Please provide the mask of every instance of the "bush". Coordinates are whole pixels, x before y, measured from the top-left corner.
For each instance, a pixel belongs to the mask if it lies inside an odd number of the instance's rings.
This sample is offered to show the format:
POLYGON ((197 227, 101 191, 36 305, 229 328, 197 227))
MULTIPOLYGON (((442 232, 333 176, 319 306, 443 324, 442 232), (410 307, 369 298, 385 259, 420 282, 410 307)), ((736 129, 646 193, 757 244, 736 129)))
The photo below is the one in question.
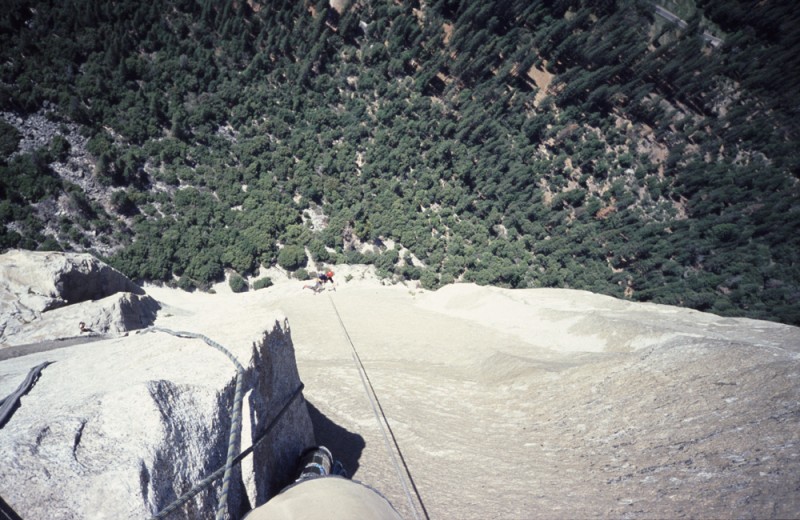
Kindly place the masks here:
POLYGON ((294 277, 299 280, 308 280, 310 276, 307 270, 303 268, 301 268, 296 270, 293 274, 294 277))
POLYGON ((344 257, 341 261, 337 261, 337 263, 357 264, 361 264, 365 263, 365 256, 358 251, 354 250, 349 250, 344 253, 344 257))
POLYGON ((729 223, 715 225, 711 230, 711 234, 720 242, 725 243, 734 241, 738 238, 740 230, 737 225, 729 223))
POLYGON ((285 269, 289 271, 293 271, 305 265, 307 260, 304 248, 300 246, 292 245, 287 245, 280 250, 277 259, 278 264, 285 269))
POLYGON ((195 282, 185 275, 182 275, 178 281, 178 287, 183 290, 189 292, 193 292, 196 288, 195 282))
POLYGON ((86 142, 86 148, 94 157, 98 158, 111 153, 113 149, 112 139, 110 137, 105 131, 103 131, 96 134, 86 142))
POLYGON ((115 210, 120 214, 130 216, 139 212, 135 202, 125 190, 117 190, 112 193, 111 198, 111 203, 115 210))
POLYGON ((331 256, 329 252, 325 248, 325 244, 321 241, 316 239, 309 242, 309 250, 311 254, 315 261, 320 262, 324 262, 329 261, 331 256))
POLYGON ((379 270, 383 270, 390 273, 394 271, 395 264, 398 262, 399 255, 397 250, 392 249, 384 252, 375 258, 374 264, 379 270))
POLYGON ((41 242, 37 248, 37 250, 42 251, 63 251, 63 249, 60 245, 57 240, 51 237, 47 237, 44 241, 41 242))
POLYGON ((51 143, 50 147, 50 151, 55 158, 59 161, 64 162, 68 157, 71 147, 69 143, 64 136, 60 135, 56 135, 51 143))
POLYGON ((233 273, 229 280, 229 285, 231 289, 234 293, 239 293, 248 291, 248 285, 244 278, 238 274, 233 273))
POLYGON ((269 277, 264 277, 266 278, 259 279, 254 282, 253 285, 254 290, 257 290, 270 287, 273 285, 273 280, 269 277))
POLYGON ((22 136, 16 128, 4 121, 0 120, 0 162, 4 162, 12 153, 16 151, 22 136))
POLYGON ((420 276, 421 276, 422 272, 420 268, 412 265, 407 264, 402 268, 401 272, 403 277, 407 280, 419 280, 420 276))
POLYGON ((12 230, 8 230, 5 226, 0 226, 0 250, 4 250, 18 247, 18 244, 22 241, 22 236, 12 230))
POLYGON ((420 278, 420 282, 423 288, 429 290, 436 290, 439 286, 439 280, 434 271, 429 270, 425 270, 422 274, 420 278))

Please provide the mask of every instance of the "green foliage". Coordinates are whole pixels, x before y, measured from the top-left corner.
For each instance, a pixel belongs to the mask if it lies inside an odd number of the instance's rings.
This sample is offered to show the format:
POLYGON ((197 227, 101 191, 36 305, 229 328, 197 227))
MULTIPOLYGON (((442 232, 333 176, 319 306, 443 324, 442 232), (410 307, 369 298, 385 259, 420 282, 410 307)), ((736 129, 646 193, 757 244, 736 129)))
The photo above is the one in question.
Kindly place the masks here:
POLYGON ((274 284, 270 277, 264 277, 254 281, 253 286, 254 290, 257 290, 270 287, 274 284))
POLYGON ((248 291, 248 285, 245 279, 238 274, 234 273, 229 277, 229 285, 231 289, 234 293, 239 293, 248 291))
POLYGON ((185 291, 189 292, 193 291, 196 287, 193 281, 189 277, 184 275, 179 278, 178 283, 178 287, 185 291))
MULTIPOLYGON (((404 279, 409 280, 419 280, 423 271, 420 268, 406 263, 401 269, 400 273, 404 279)), ((452 273, 447 275, 452 278, 452 273)), ((443 278, 445 275, 443 273, 443 278)))
POLYGON ((112 193, 111 200, 111 204, 118 213, 125 215, 132 215, 138 211, 136 204, 126 190, 117 190, 112 193))
POLYGON ((296 279, 303 281, 310 279, 310 275, 308 271, 304 268, 301 268, 294 271, 293 276, 296 279))
POLYGON ((62 186, 60 178, 55 175, 48 164, 50 157, 46 151, 38 150, 29 154, 17 155, 4 165, 0 165, 0 194, 3 198, 19 204, 29 204, 38 202, 59 192, 62 186))
POLYGON ((53 158, 57 160, 62 162, 66 160, 70 151, 71 147, 69 143, 65 137, 61 135, 56 135, 51 143, 49 152, 53 158))
POLYGON ((6 164, 7 159, 12 153, 16 151, 22 136, 17 129, 0 118, 0 164, 6 164))
POLYGON ((42 251, 63 251, 63 249, 56 239, 51 238, 53 237, 49 237, 45 239, 38 245, 37 250, 42 251))
POLYGON ((387 273, 391 273, 394 269, 399 257, 398 251, 393 249, 384 252, 377 257, 374 262, 377 269, 386 271, 387 273))
POLYGON ((741 230, 734 224, 730 223, 723 224, 718 224, 711 229, 711 233, 716 240, 720 242, 729 242, 736 239, 739 235, 741 230))
POLYGON ((102 131, 95 134, 92 138, 87 141, 86 148, 92 155, 98 158, 102 156, 115 156, 116 152, 111 138, 106 131, 102 131))
POLYGON ((331 257, 324 244, 321 240, 315 239, 310 241, 308 247, 312 257, 314 261, 319 262, 325 262, 329 261, 331 257))
POLYGON ((434 272, 425 269, 422 273, 419 279, 421 284, 424 289, 430 290, 434 290, 438 288, 440 284, 439 279, 434 272))
POLYGON ((282 248, 278 254, 277 261, 278 265, 289 271, 294 271, 307 264, 307 259, 304 247, 292 245, 287 245, 282 248))
POLYGON ((35 210, 66 193, 74 221, 57 224, 59 244, 78 243, 95 234, 115 249, 111 262, 133 278, 169 281, 177 274, 181 288, 206 287, 230 269, 246 275, 274 262, 295 272, 306 264, 305 245, 315 262, 374 263, 381 274, 418 280, 429 289, 458 279, 507 287, 574 287, 641 300, 687 305, 713 312, 798 322, 800 279, 795 255, 800 246, 798 123, 798 75, 784 74, 798 54, 794 6, 697 0, 707 19, 726 32, 718 49, 703 42, 699 16, 684 29, 654 21, 650 4, 639 2, 434 2, 417 6, 352 2, 340 17, 323 4, 313 11, 301 2, 263 4, 257 13, 246 2, 124 1, 75 7, 74 3, 16 2, 0 14, 0 47, 4 65, 0 101, 4 111, 22 115, 55 106, 49 117, 80 123, 99 181, 109 187, 113 209, 128 218, 116 220, 92 196, 62 182, 49 166, 75 152, 61 135, 45 149, 17 155, 21 134, 0 120, 0 247, 40 247, 49 232, 35 210), (408 249, 428 267, 413 267, 393 250, 364 255, 349 247, 353 238, 379 245, 389 239, 408 249), (320 207, 328 220, 322 231, 303 222, 302 210, 320 207), (549 89, 542 93, 527 71, 544 66, 554 77, 549 89), (445 43, 443 27, 453 28, 445 43))

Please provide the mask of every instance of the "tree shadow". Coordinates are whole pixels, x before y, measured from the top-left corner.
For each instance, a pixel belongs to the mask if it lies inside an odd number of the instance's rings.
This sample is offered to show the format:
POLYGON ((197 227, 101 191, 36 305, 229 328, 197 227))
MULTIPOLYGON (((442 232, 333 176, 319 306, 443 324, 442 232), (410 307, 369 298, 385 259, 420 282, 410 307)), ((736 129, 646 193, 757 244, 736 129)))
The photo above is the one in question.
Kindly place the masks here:
POLYGON ((331 452, 335 460, 339 460, 351 476, 355 474, 359 467, 359 460, 365 446, 364 438, 358 434, 350 432, 333 422, 314 406, 310 401, 306 400, 307 409, 312 422, 317 445, 325 445, 331 452))

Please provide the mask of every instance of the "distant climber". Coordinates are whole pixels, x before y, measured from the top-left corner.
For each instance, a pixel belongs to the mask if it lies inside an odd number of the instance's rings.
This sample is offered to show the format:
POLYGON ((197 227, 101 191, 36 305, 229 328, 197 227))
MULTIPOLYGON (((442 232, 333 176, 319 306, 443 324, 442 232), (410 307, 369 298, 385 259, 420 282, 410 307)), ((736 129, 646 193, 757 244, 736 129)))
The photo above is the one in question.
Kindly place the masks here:
POLYGON ((87 327, 85 323, 86 322, 81 321, 79 324, 80 334, 86 333, 90 333, 94 332, 92 329, 87 327))
POLYGON ((303 289, 311 289, 315 294, 321 292, 322 290, 322 283, 319 279, 315 279, 313 283, 303 285, 303 289))
POLYGON ((321 273, 318 277, 320 281, 323 285, 329 282, 334 289, 335 291, 334 279, 333 281, 334 272, 331 270, 329 270, 325 273, 321 273))
POLYGON ((334 461, 330 451, 322 445, 305 451, 300 458, 300 473, 296 480, 265 504, 255 509, 246 516, 244 520, 290 520, 314 518, 348 519, 401 520, 400 516, 388 500, 375 490, 359 482, 349 479, 340 462, 334 461))

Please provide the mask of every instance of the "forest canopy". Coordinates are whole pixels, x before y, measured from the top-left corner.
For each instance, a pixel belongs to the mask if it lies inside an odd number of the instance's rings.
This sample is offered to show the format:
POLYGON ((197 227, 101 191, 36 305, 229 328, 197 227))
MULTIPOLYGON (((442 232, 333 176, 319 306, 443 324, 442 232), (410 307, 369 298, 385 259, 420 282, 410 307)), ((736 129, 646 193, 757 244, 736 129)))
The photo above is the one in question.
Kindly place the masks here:
POLYGON ((123 0, 9 0, 0 14, 0 112, 0 248, 91 250, 133 278, 174 283, 186 288, 206 287, 232 269, 240 276, 254 275, 262 264, 302 270, 308 253, 316 263, 373 262, 383 276, 418 281, 428 288, 461 281, 510 287, 569 287, 636 300, 681 305, 729 316, 745 316, 800 325, 800 161, 797 93, 800 89, 800 14, 788 3, 729 0, 664 1, 684 22, 674 23, 655 13, 652 2, 633 0, 343 1, 123 0), (56 130, 47 143, 31 144, 19 123, 43 114, 56 130))

